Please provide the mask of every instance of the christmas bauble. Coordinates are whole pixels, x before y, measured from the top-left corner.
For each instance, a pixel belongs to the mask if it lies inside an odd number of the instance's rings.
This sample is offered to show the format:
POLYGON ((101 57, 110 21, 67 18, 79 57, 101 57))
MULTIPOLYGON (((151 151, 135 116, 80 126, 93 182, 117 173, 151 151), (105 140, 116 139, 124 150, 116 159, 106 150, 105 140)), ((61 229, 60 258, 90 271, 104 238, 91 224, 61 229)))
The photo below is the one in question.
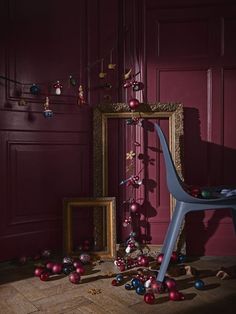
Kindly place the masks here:
POLYGON ((69 257, 70 256, 65 256, 63 259, 63 264, 73 264, 73 258, 69 257))
POLYGON ((139 204, 136 202, 132 202, 130 206, 131 213, 132 211, 133 213, 137 212, 139 208, 139 204))
POLYGON ((76 272, 72 272, 69 276, 69 280, 71 283, 78 284, 80 280, 80 274, 76 272))
POLYGON ((52 110, 46 109, 48 110, 44 110, 43 113, 43 114, 45 118, 49 118, 53 117, 53 113, 52 110))
POLYGON ((114 286, 117 286, 118 284, 119 283, 115 280, 117 279, 113 279, 111 283, 113 287, 114 286))
POLYGON ((43 271, 39 277, 41 281, 47 281, 48 280, 50 276, 49 272, 45 271, 44 272, 43 271))
POLYGON ((63 267, 62 263, 55 263, 52 268, 52 272, 55 274, 60 274, 62 271, 63 267))
POLYGON ((197 279, 196 281, 195 279, 194 285, 196 289, 201 290, 203 289, 205 285, 203 281, 201 279, 197 279))
POLYGON ((143 285, 139 285, 136 289, 136 293, 140 295, 144 295, 146 291, 146 289, 143 285))
POLYGON ((135 110, 140 104, 139 100, 135 98, 134 98, 130 100, 128 106, 129 104, 130 109, 135 110))
POLYGON ((82 253, 79 258, 82 263, 84 264, 89 263, 91 258, 90 259, 90 255, 86 253, 82 253))
POLYGON ((161 264, 163 259, 164 255, 165 254, 161 253, 158 255, 156 260, 158 264, 161 264))
POLYGON ((144 299, 145 303, 150 304, 154 304, 155 300, 155 297, 153 293, 149 292, 148 292, 144 294, 144 299))
POLYGON ((180 263, 184 263, 186 259, 186 256, 182 254, 179 254, 178 259, 179 264, 180 263))
POLYGON ((79 267, 83 265, 81 261, 79 260, 74 260, 73 263, 74 268, 75 268, 79 267))
POLYGON ((184 299, 184 297, 182 293, 176 290, 173 290, 169 292, 169 299, 173 301, 179 301, 184 299))
POLYGON ((50 261, 49 260, 46 264, 46 268, 48 271, 52 271, 53 265, 54 267, 54 262, 50 261))
POLYGON ((83 266, 79 266, 77 267, 76 268, 76 272, 80 274, 80 275, 84 275, 85 273, 85 268, 83 266))
POLYGON ((128 290, 132 290, 133 288, 134 287, 130 284, 129 283, 125 284, 125 289, 128 290))
POLYGON ((141 286, 141 281, 137 278, 133 278, 131 281, 131 285, 135 288, 137 288, 140 284, 141 286))
POLYGON ((176 289, 177 283, 176 285, 176 281, 172 278, 167 278, 164 282, 169 291, 172 290, 176 289))
POLYGON ((38 95, 40 92, 40 88, 35 84, 33 84, 30 88, 30 93, 34 95, 38 95))
POLYGON ((36 267, 34 271, 34 275, 38 277, 40 277, 40 276, 44 271, 45 273, 45 268, 40 266, 38 267, 36 267))
POLYGON ((178 259, 178 253, 175 251, 173 251, 171 257, 171 262, 176 263, 177 263, 178 259))
POLYGON ((154 293, 164 293, 165 291, 165 285, 163 283, 159 282, 155 281, 157 280, 152 280, 151 283, 151 288, 154 293))
POLYGON ((144 84, 141 82, 135 82, 137 81, 133 82, 132 87, 133 85, 133 91, 139 91, 143 89, 144 88, 144 84))
POLYGON ((66 275, 68 275, 75 270, 73 266, 74 265, 70 265, 66 264, 63 266, 62 272, 66 275))
POLYGON ((140 266, 147 267, 149 266, 149 258, 146 256, 144 256, 140 259, 139 264, 140 266))
POLYGON ((121 283, 124 279, 123 275, 119 274, 118 274, 115 279, 116 279, 117 282, 121 283))

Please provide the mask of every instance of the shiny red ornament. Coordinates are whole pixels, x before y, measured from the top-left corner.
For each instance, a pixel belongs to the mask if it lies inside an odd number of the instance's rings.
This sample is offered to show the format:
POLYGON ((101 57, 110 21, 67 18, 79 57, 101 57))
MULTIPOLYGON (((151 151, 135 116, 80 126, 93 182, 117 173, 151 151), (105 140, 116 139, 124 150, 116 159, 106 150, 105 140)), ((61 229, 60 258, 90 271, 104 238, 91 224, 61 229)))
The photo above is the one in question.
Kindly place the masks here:
POLYGON ((157 256, 156 262, 157 261, 158 264, 161 264, 163 260, 164 255, 165 254, 161 253, 157 256))
POLYGON ((149 258, 147 256, 143 256, 139 261, 139 265, 144 267, 148 267, 149 265, 149 258))
POLYGON ((45 272, 47 271, 44 272, 43 271, 39 277, 41 281, 47 281, 48 280, 50 276, 49 272, 45 272))
POLYGON ((130 109, 135 110, 140 104, 139 100, 135 98, 134 98, 129 101, 129 105, 130 109))
POLYGON ((55 263, 52 268, 52 272, 55 274, 60 274, 62 271, 63 267, 62 263, 55 263))
POLYGON ((71 272, 73 273, 70 273, 69 277, 69 281, 72 283, 77 284, 79 283, 81 277, 79 273, 75 272, 71 272))
POLYGON ((139 204, 138 203, 134 201, 134 202, 131 203, 130 208, 131 212, 135 213, 136 212, 137 212, 139 208, 139 204))
POLYGON ((144 294, 144 299, 145 303, 150 304, 154 304, 155 300, 155 297, 153 293, 149 292, 148 292, 144 294))
POLYGON ((175 251, 173 251, 171 257, 171 262, 176 263, 178 262, 178 253, 175 251))
POLYGON ((168 288, 169 292, 171 290, 175 290, 177 286, 177 285, 176 281, 172 278, 167 278, 164 283, 166 284, 164 285, 168 288))
POLYGON ((165 288, 163 283, 155 281, 157 280, 155 279, 151 281, 151 285, 150 287, 154 293, 160 293, 160 294, 165 292, 165 288))
POLYGON ((169 299, 173 301, 177 301, 184 300, 184 295, 180 292, 176 290, 173 290, 169 292, 169 299))
POLYGON ((77 268, 83 266, 81 261, 79 260, 74 260, 73 263, 74 268, 77 268))
POLYGON ((47 270, 52 271, 52 269, 55 263, 50 261, 49 260, 46 264, 46 268, 47 270))
POLYGON ((45 268, 40 266, 38 267, 36 267, 34 271, 34 275, 37 277, 41 277, 40 276, 44 271, 45 273, 45 268))
POLYGON ((115 279, 113 279, 111 283, 113 287, 114 286, 117 286, 118 284, 117 280, 115 279))
POLYGON ((80 275, 84 275, 85 273, 85 268, 83 266, 79 266, 76 268, 76 272, 80 274, 80 275))

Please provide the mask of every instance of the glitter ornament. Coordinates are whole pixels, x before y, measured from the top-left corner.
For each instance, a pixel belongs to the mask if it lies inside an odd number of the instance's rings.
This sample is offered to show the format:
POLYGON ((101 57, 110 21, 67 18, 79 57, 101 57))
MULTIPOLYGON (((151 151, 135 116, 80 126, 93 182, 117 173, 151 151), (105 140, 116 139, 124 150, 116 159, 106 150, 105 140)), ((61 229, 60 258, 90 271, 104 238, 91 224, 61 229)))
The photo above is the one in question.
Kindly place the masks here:
POLYGON ((154 304, 155 300, 155 297, 153 293, 149 292, 148 292, 144 294, 144 299, 145 303, 150 304, 154 304))
POLYGON ((90 255, 86 253, 82 253, 79 257, 80 261, 84 264, 85 264, 89 263, 91 258, 90 259, 90 255))
POLYGON ((67 256, 63 258, 63 264, 73 264, 73 258, 72 258, 68 256, 67 256))
POLYGON ((80 280, 80 274, 76 272, 72 272, 69 276, 69 280, 71 283, 78 284, 80 280))
POLYGON ((199 290, 202 290, 203 289, 205 285, 203 281, 201 279, 197 279, 196 281, 195 279, 194 286, 195 288, 199 290))
POLYGON ((135 98, 134 98, 130 100, 128 104, 131 110, 135 110, 140 104, 139 100, 135 98))

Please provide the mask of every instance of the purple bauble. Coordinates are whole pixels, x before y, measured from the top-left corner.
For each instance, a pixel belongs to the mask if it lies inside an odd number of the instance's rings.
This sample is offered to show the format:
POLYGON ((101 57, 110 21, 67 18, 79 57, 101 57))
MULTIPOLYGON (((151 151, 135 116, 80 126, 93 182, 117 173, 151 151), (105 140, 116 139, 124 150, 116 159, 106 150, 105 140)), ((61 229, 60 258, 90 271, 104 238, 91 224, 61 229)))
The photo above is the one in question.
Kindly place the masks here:
POLYGON ((139 204, 136 202, 132 202, 130 206, 131 213, 132 211, 133 213, 137 212, 139 208, 139 204))
POLYGON ((81 278, 79 273, 75 272, 73 272, 69 275, 69 279, 71 283, 78 284, 80 280, 80 278, 81 278))
POLYGON ((144 301, 148 304, 154 304, 155 300, 155 297, 153 293, 149 292, 148 292, 144 294, 144 301))

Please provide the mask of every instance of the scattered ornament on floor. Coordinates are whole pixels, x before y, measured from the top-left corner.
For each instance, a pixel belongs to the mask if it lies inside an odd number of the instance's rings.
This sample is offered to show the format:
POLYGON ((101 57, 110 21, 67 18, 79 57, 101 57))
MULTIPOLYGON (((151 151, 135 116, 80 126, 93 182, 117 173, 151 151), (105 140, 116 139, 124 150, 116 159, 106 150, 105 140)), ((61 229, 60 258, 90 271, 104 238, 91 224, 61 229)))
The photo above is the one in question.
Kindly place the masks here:
POLYGON ((146 287, 145 289, 144 285, 139 285, 136 289, 136 293, 140 295, 144 295, 146 292, 146 287))
POLYGON ((78 105, 84 105, 86 102, 84 96, 83 88, 81 84, 79 87, 78 101, 78 105))
POLYGON ((144 294, 144 299, 145 303, 150 304, 154 304, 155 302, 155 297, 153 293, 152 292, 148 292, 144 294))
POLYGON ((49 97, 46 97, 46 102, 44 104, 44 109, 43 114, 45 118, 51 118, 53 115, 53 113, 51 109, 49 109, 49 97))
POLYGON ((158 255, 156 259, 157 263, 160 264, 162 263, 164 255, 165 254, 162 253, 158 254, 158 255))
POLYGON ((176 281, 172 278, 166 278, 164 281, 165 286, 169 289, 167 290, 171 290, 176 289, 177 285, 176 281))
POLYGON ((50 277, 50 273, 46 271, 45 271, 41 273, 39 277, 41 281, 47 281, 50 277))
POLYGON ((52 273, 55 274, 61 274, 62 272, 63 267, 62 263, 57 263, 59 262, 55 263, 54 264, 52 268, 52 273))
POLYGON ((55 89, 55 94, 57 95, 61 95, 62 91, 62 83, 61 85, 60 81, 57 81, 53 86, 55 89))
POLYGON ((113 279, 111 283, 113 286, 117 286, 119 284, 116 279, 113 279))
POLYGON ((45 268, 41 266, 37 266, 39 267, 36 267, 34 271, 34 275, 37 277, 40 277, 43 272, 45 272, 45 268))
POLYGON ((194 287, 199 290, 203 290, 205 286, 205 285, 204 281, 200 279, 196 279, 194 283, 194 287))
POLYGON ((80 254, 79 258, 82 263, 85 264, 89 263, 91 259, 90 255, 87 253, 83 253, 81 254, 80 254))
POLYGON ((130 99, 128 104, 130 109, 133 110, 137 109, 139 107, 140 103, 138 99, 134 98, 130 99))
POLYGON ((121 274, 117 274, 116 277, 117 278, 115 278, 118 283, 122 283, 124 280, 124 276, 121 274))
POLYGON ((40 89, 38 85, 34 84, 32 84, 30 88, 30 93, 34 95, 39 95, 40 93, 40 89))
POLYGON ((81 278, 80 274, 74 271, 75 272, 73 272, 69 274, 69 281, 74 284, 78 284, 79 283, 81 278))
POLYGON ((169 291, 169 299, 173 301, 179 301, 184 300, 184 295, 180 292, 177 290, 171 290, 173 291, 169 291))

